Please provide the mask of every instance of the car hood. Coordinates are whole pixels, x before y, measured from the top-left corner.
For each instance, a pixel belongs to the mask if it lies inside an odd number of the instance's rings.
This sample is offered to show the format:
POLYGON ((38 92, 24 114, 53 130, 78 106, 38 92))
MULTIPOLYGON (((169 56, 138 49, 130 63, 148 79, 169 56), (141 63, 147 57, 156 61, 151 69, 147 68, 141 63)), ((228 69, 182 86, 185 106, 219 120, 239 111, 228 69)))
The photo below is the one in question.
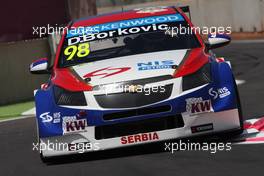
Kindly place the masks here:
POLYGON ((175 71, 176 66, 178 66, 184 59, 187 56, 188 50, 175 50, 173 51, 167 51, 151 53, 135 55, 128 56, 115 58, 83 64, 72 67, 72 70, 82 79, 89 80, 90 85, 95 85, 112 83, 117 82, 127 81, 152 77, 167 75, 173 75, 175 71))
POLYGON ((157 52, 119 57, 104 60, 81 64, 68 68, 60 68, 54 69, 54 72, 52 76, 52 83, 56 85, 71 91, 88 91, 93 90, 93 86, 128 81, 161 76, 170 75, 174 77, 181 77, 195 72, 208 62, 208 57, 201 48, 196 48, 194 49, 175 50, 167 51, 157 52))

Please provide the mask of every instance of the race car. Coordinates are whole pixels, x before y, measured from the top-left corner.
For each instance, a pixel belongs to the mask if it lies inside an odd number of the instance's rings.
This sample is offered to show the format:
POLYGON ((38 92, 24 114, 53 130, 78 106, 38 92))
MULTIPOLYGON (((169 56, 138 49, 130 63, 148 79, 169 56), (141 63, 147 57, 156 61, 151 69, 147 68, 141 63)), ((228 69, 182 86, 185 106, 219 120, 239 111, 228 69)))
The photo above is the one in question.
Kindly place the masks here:
POLYGON ((34 92, 36 111, 36 120, 41 159, 44 161, 59 156, 110 149, 173 139, 179 139, 205 135, 224 134, 239 134, 242 130, 242 115, 236 83, 232 72, 230 63, 223 58, 217 58, 211 50, 228 44, 231 40, 226 34, 209 35, 207 41, 203 40, 199 33, 196 33, 190 20, 190 12, 188 7, 157 7, 153 8, 143 8, 81 19, 71 22, 64 31, 57 49, 55 60, 44 58, 40 59, 30 64, 30 71, 37 74, 44 73, 50 74, 50 80, 34 92), (177 33, 178 28, 185 28, 188 33, 177 33))

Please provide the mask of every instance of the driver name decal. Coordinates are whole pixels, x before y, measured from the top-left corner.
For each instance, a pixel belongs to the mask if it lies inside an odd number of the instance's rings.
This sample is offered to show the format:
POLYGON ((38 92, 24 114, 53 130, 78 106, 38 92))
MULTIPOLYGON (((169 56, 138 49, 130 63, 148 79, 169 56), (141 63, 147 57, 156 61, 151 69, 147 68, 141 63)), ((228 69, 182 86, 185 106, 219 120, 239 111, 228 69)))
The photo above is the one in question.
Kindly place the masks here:
POLYGON ((135 27, 131 28, 123 28, 125 29, 118 28, 117 30, 109 31, 98 33, 92 33, 87 35, 83 35, 76 37, 69 38, 67 41, 69 46, 71 45, 75 45, 79 43, 90 42, 90 41, 99 40, 115 37, 127 35, 131 34, 135 34, 145 32, 159 31, 158 30, 162 31, 166 31, 168 28, 168 24, 161 24, 155 25, 157 24, 151 24, 153 25, 135 27))

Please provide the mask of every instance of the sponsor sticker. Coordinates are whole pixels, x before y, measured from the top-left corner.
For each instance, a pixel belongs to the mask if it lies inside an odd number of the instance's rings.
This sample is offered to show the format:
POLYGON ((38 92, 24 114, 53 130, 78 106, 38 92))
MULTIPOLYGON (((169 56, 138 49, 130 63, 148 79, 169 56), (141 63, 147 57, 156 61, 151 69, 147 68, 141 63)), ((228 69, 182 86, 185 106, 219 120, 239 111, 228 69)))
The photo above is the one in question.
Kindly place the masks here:
POLYGON ((159 137, 157 133, 155 132, 151 133, 145 133, 133 135, 125 136, 121 137, 120 140, 121 144, 128 144, 137 143, 149 141, 159 140, 159 137))
POLYGON ((42 113, 40 116, 41 120, 42 118, 42 123, 51 123, 49 122, 56 123, 60 123, 61 117, 61 116, 60 112, 56 112, 52 114, 54 115, 50 115, 50 112, 44 112, 46 113, 42 113))
POLYGON ((208 112, 212 112, 213 111, 212 107, 211 102, 210 100, 203 100, 203 98, 201 97, 197 98, 192 98, 186 99, 186 112, 190 113, 192 115, 208 112))
POLYGON ((209 131, 213 130, 213 124, 211 123, 209 124, 205 124, 197 126, 192 126, 191 128, 191 132, 194 133, 202 132, 209 131))
POLYGON ((213 89, 215 88, 210 88, 209 91, 209 95, 213 97, 213 99, 221 98, 219 99, 221 99, 226 97, 230 95, 231 93, 227 87, 223 87, 221 88, 220 88, 216 90, 213 89))
POLYGON ((87 130, 85 129, 87 126, 87 120, 85 119, 81 119, 77 120, 76 116, 71 116, 67 117, 63 117, 63 121, 62 126, 63 130, 63 134, 78 132, 84 132, 87 130))
POLYGON ((174 61, 172 60, 164 60, 160 61, 155 61, 145 62, 137 63, 138 70, 141 71, 149 70, 164 69, 170 69, 174 68, 175 64, 174 66, 174 61))
POLYGON ((57 113, 53 113, 53 123, 60 123, 61 119, 61 115, 60 112, 55 112, 57 113))
POLYGON ((41 113, 40 118, 41 118, 43 123, 51 122, 53 119, 53 118, 50 114, 49 116, 50 112, 46 112, 42 114, 41 113))
POLYGON ((154 24, 158 24, 172 22, 180 21, 184 21, 184 18, 179 14, 173 14, 169 15, 155 16, 151 17, 141 18, 127 20, 123 20, 121 21, 108 23, 91 26, 86 27, 82 27, 73 29, 68 32, 66 38, 68 38, 85 35, 91 35, 105 32, 106 31, 116 31, 121 30, 125 28, 132 28, 140 26, 145 26, 154 24))

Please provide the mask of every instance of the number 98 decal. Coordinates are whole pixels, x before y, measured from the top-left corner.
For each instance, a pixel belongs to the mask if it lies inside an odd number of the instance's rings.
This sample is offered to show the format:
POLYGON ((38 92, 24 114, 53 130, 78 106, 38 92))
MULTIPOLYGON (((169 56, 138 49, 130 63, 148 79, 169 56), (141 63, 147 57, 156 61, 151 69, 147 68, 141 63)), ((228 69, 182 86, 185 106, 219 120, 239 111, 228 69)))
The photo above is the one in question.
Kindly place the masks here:
POLYGON ((68 61, 73 59, 75 55, 76 57, 76 54, 78 58, 80 58, 88 56, 90 53, 90 46, 88 42, 86 43, 82 43, 77 46, 75 45, 68 46, 64 51, 64 55, 67 56, 68 56, 66 60, 68 61))

